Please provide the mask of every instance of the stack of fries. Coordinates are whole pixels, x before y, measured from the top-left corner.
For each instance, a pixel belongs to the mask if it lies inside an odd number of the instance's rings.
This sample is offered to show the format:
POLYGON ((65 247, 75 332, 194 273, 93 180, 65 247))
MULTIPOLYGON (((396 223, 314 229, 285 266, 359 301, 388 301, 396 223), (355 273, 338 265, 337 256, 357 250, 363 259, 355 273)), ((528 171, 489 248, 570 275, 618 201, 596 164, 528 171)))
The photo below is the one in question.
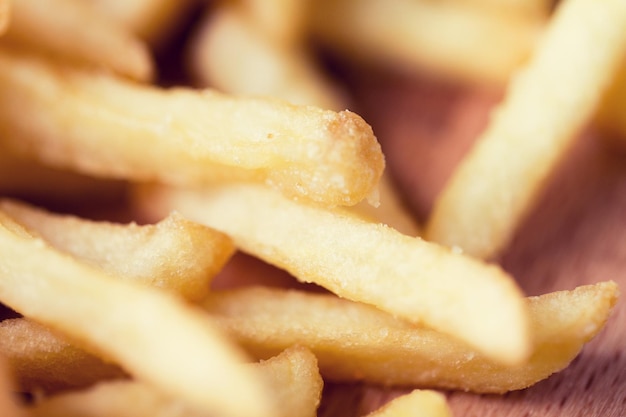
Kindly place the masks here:
POLYGON ((403 388, 407 391, 369 416, 452 416, 442 389, 498 394, 524 389, 565 368, 604 327, 618 298, 618 284, 608 281, 526 298, 515 279, 497 262, 581 131, 592 121, 607 129, 626 130, 621 105, 626 99, 623 64, 626 47, 626 1, 563 0, 554 8, 548 0, 409 0, 237 1, 206 3, 190 1, 0 0, 0 302, 8 309, 0 324, 0 408, 5 416, 221 416, 230 417, 317 416, 325 382, 354 382, 403 388), (421 226, 396 187, 376 134, 366 119, 351 110, 354 97, 318 56, 318 47, 359 68, 378 66, 432 74, 452 82, 499 86, 506 92, 487 125, 439 195, 427 221, 421 226), (175 87, 165 87, 154 56, 183 29, 190 34, 178 45, 184 52, 187 77, 175 87), (93 213, 94 206, 122 198, 121 213, 93 213), (267 277, 279 269, 289 275, 278 284, 267 277), (236 268, 246 261, 278 268, 236 268))

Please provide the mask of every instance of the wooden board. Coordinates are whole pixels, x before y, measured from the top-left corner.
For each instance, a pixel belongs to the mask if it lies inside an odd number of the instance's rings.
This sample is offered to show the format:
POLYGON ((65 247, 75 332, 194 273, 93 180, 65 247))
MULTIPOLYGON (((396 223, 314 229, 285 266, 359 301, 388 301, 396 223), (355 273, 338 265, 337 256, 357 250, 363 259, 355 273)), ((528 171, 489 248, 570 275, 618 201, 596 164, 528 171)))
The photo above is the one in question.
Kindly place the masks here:
MULTIPOLYGON (((536 207, 523 224, 509 248, 498 261, 515 276, 526 293, 532 295, 558 290, 571 289, 578 285, 613 279, 626 292, 626 138, 610 138, 590 130, 583 132, 536 207)), ((355 73, 348 76, 356 100, 355 109, 371 123, 386 153, 388 164, 411 209, 422 219, 426 218, 435 197, 456 164, 488 121, 489 110, 501 97, 501 91, 454 86, 429 79, 377 73, 355 73)), ((560 417, 589 416, 617 417, 626 416, 626 303, 620 300, 606 328, 567 369, 528 389, 501 396, 450 392, 447 396, 455 416, 560 417)), ((407 390, 352 385, 327 385, 320 417, 361 416, 407 390)))

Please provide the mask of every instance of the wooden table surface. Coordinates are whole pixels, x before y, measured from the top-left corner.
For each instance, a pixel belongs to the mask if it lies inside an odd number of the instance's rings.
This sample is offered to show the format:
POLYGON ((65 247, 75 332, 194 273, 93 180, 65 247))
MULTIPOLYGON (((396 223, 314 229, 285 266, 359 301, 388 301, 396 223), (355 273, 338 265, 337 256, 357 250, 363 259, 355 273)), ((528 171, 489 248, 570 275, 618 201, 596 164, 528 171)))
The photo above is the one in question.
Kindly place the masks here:
MULTIPOLYGON (((525 292, 534 295, 612 279, 626 292, 626 140, 599 134, 590 128, 583 132, 550 183, 535 209, 523 223, 510 246, 497 262, 514 275, 525 292)), ((424 78, 370 72, 347 74, 355 101, 354 107, 372 126, 386 154, 388 166, 416 216, 422 220, 427 217, 434 198, 458 161, 487 123, 489 110, 501 97, 500 91, 474 87, 459 87, 424 78)), ((569 368, 528 389, 501 396, 451 392, 447 396, 455 416, 506 416, 510 417, 585 416, 626 417, 626 301, 620 300, 604 331, 586 347, 569 368)), ((321 417, 361 416, 406 390, 356 385, 328 385, 320 412, 321 417)))

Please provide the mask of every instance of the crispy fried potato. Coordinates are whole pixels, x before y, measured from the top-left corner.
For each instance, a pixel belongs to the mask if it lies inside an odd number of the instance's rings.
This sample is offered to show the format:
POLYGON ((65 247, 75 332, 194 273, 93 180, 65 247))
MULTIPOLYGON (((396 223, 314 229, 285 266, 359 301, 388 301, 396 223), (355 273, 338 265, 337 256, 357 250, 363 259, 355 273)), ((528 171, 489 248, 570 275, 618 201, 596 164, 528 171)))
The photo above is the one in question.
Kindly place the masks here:
POLYGON ((626 1, 616 0, 599 2, 592 0, 567 0, 559 7, 532 59, 509 86, 504 100, 493 114, 490 124, 457 168, 436 201, 425 231, 425 238, 452 247, 457 247, 476 257, 489 258, 497 255, 507 246, 520 222, 534 205, 550 176, 577 137, 579 132, 590 120, 604 92, 619 69, 626 46, 626 1))
POLYGON ((462 339, 494 358, 510 364, 523 362, 530 352, 526 306, 521 293, 512 278, 497 266, 481 262, 420 239, 406 236, 387 226, 364 221, 351 216, 294 202, 269 189, 254 185, 235 184, 196 190, 188 190, 163 187, 147 187, 137 191, 137 202, 145 212, 160 216, 176 209, 188 218, 213 227, 231 236, 238 248, 288 271, 302 282, 314 282, 345 298, 372 304, 395 315, 424 324, 462 339))
POLYGON ((85 387, 102 380, 127 377, 126 373, 117 365, 103 360, 87 352, 74 344, 64 336, 40 324, 24 318, 17 318, 0 321, 0 353, 7 358, 14 372, 20 390, 27 392, 43 392, 48 393, 73 388, 85 387))
POLYGON ((330 79, 323 74, 303 45, 288 45, 276 44, 243 16, 239 8, 231 7, 222 7, 208 13, 194 36, 189 53, 191 70, 200 85, 214 87, 222 91, 238 95, 272 96, 281 98, 295 104, 312 105, 331 110, 341 110, 346 108, 346 100, 338 86, 331 83, 330 79))
POLYGON ((121 26, 112 21, 82 0, 50 0, 42 2, 38 0, 19 0, 12 2, 11 13, 11 24, 1 40, 2 43, 45 54, 54 59, 68 60, 80 64, 100 67, 137 80, 148 81, 152 78, 154 70, 151 56, 147 46, 138 38, 121 26))
POLYGON ((383 63, 388 66, 399 66, 431 71, 458 81, 476 82, 500 85, 508 81, 511 75, 528 57, 542 31, 543 23, 522 17, 489 12, 461 3, 452 5, 445 2, 402 0, 322 0, 312 10, 312 31, 327 47, 363 62, 383 63))
MULTIPOLYGON (((191 407, 186 403, 163 394, 145 383, 127 380, 101 383, 87 390, 64 393, 44 399, 28 409, 30 416, 53 417, 111 417, 151 417, 155 416, 166 417, 198 417, 208 415, 191 407)), ((275 357, 263 362, 250 365, 260 378, 266 380, 280 402, 281 406, 275 417, 292 417, 297 415, 304 417, 315 417, 321 394, 322 382, 314 355, 304 347, 294 347, 286 350, 275 357)))
POLYGON ((183 184, 239 179, 263 182, 279 189, 289 196, 328 205, 353 205, 372 193, 384 169, 384 157, 370 126, 359 116, 348 111, 335 112, 314 107, 297 106, 271 99, 235 98, 208 90, 201 92, 183 88, 168 90, 133 84, 106 75, 78 71, 23 57, 1 53, 0 58, 0 130, 3 134, 0 144, 34 156, 53 166, 69 167, 95 176, 183 184))
POLYGON ((510 15, 522 15, 537 19, 546 19, 550 16, 555 0, 443 0, 453 5, 469 5, 485 11, 494 11, 510 15))
POLYGON ((308 18, 311 11, 315 5, 313 1, 309 0, 241 0, 238 7, 246 19, 258 28, 259 32, 269 40, 272 44, 284 47, 289 47, 299 44, 305 40, 308 30, 308 18))
POLYGON ((167 40, 171 33, 179 24, 181 20, 189 11, 194 2, 189 0, 135 0, 131 1, 125 0, 82 0, 88 1, 102 13, 116 21, 154 46, 160 46, 167 40))
POLYGON ((576 356, 585 344, 602 329, 617 299, 618 289, 614 282, 606 282, 525 299, 530 311, 534 350, 528 362, 517 367, 504 366, 451 337, 423 327, 413 325, 367 305, 353 302, 327 294, 316 294, 293 290, 253 287, 213 292, 203 305, 220 325, 252 353, 259 357, 268 357, 295 343, 300 343, 310 348, 317 356, 322 375, 330 381, 364 381, 384 385, 446 388, 486 393, 502 393, 525 388, 565 368, 576 356))
POLYGON ((33 236, 5 213, 0 212, 0 252, 4 253, 0 261, 0 301, 19 313, 62 332, 89 350, 118 363, 130 374, 190 403, 209 413, 216 412, 235 417, 253 416, 268 417, 274 414, 272 400, 263 383, 240 366, 248 357, 225 336, 206 315, 169 293, 116 278, 54 249, 42 240, 33 236), (230 401, 235 392, 241 396, 242 401, 230 401))
POLYGON ((309 349, 303 346, 295 345, 287 348, 277 355, 255 365, 265 381, 267 381, 272 391, 276 393, 277 401, 281 406, 277 417, 291 417, 295 416, 308 417, 316 417, 321 398, 323 386, 323 381, 319 371, 317 359, 309 349))
POLYGON ((203 299, 207 295, 212 278, 219 272, 234 253, 234 245, 227 236, 217 231, 187 220, 177 213, 154 225, 120 224, 82 219, 75 216, 54 214, 16 201, 0 199, 0 210, 9 215, 32 234, 41 238, 56 248, 109 273, 140 283, 172 291, 192 301, 203 299))
POLYGON ((426 390, 413 390, 413 391, 395 398, 380 408, 368 414, 367 417, 409 417, 417 415, 421 417, 452 417, 452 413, 447 404, 446 397, 442 394, 434 391, 426 390))

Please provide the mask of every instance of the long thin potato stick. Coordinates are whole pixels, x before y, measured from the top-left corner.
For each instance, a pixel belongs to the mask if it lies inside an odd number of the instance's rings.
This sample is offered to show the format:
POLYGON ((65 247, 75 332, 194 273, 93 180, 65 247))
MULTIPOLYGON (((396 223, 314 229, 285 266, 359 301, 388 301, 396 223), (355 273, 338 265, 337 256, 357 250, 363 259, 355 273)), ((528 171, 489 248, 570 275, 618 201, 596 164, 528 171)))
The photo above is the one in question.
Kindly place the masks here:
POLYGON ((291 273, 301 281, 317 283, 342 297, 371 304, 412 321, 422 323, 465 340, 482 351, 504 362, 512 364, 523 362, 530 352, 526 306, 521 293, 512 278, 498 267, 453 252, 444 247, 402 234, 384 225, 367 222, 351 216, 297 203, 261 186, 232 184, 197 191, 163 187, 144 190, 137 199, 144 202, 146 211, 163 215, 174 209, 191 219, 223 231, 233 239, 237 247, 291 273))
POLYGON ((194 0, 135 0, 131 1, 125 0, 81 0, 87 1, 101 12, 122 25, 145 40, 154 47, 160 46, 170 38, 174 29, 179 25, 194 4, 194 0))
POLYGON ((135 282, 170 290, 190 300, 200 300, 207 295, 212 279, 223 267, 234 252, 234 246, 228 237, 217 231, 187 220, 177 213, 154 225, 120 224, 82 219, 76 216, 55 214, 15 201, 0 199, 0 210, 8 214, 32 234, 42 238, 56 248, 105 271, 135 282))
POLYGON ((426 238, 452 247, 457 247, 474 256, 488 258, 496 255, 504 249, 512 237, 519 223, 533 206, 549 177, 576 138, 578 133, 590 120, 604 92, 617 72, 626 50, 626 3, 622 0, 568 0, 561 3, 532 59, 510 85, 503 102, 495 112, 489 125, 454 173, 436 201, 425 232, 426 238))
POLYGON ((452 413, 447 404, 445 395, 434 391, 426 390, 415 390, 411 392, 395 398, 380 408, 368 414, 367 417, 410 417, 414 416, 425 417, 452 417, 452 413))
POLYGON ((147 45, 123 27, 112 21, 82 0, 49 0, 42 2, 38 0, 20 0, 12 2, 11 13, 11 22, 8 30, 0 41, 35 51, 45 53, 54 58, 64 58, 77 63, 102 67, 133 79, 148 81, 153 77, 153 64, 147 45))
POLYGON ((448 4, 443 2, 404 0, 318 0, 312 14, 312 31, 330 48, 348 54, 361 60, 427 70, 459 80, 492 84, 501 84, 508 81, 511 75, 528 57, 543 27, 542 23, 513 15, 504 16, 500 14, 487 12, 464 4, 448 4))
POLYGON ((306 51, 304 46, 292 46, 276 45, 256 27, 243 16, 239 8, 233 7, 222 7, 207 14, 193 38, 190 53, 190 64, 200 85, 211 86, 227 93, 239 95, 271 96, 283 99, 295 104, 314 105, 325 109, 338 110, 344 109, 346 100, 340 93, 338 86, 332 84, 329 78, 324 76, 311 55, 306 51))
POLYGON ((313 0, 241 0, 238 5, 244 17, 257 27, 261 34, 268 39, 271 43, 284 47, 290 47, 301 43, 306 40, 308 28, 308 18, 313 7, 316 7, 313 0))
MULTIPOLYGON (((103 382, 89 389, 64 393, 43 399, 28 409, 29 416, 54 417, 180 417, 200 417, 208 415, 192 407, 187 403, 165 395, 147 384, 138 381, 127 380, 119 381, 103 382)), ((292 347, 271 358, 267 361, 246 365, 269 385, 280 401, 281 406, 275 417, 316 417, 323 384, 317 366, 317 360, 310 351, 302 347, 292 347)))
POLYGON ((326 294, 307 293, 302 291, 253 287, 215 292, 203 304, 220 325, 253 354, 259 357, 268 357, 295 343, 300 343, 310 348, 318 357, 320 369, 325 378, 336 381, 366 381, 372 383, 398 386, 435 387, 466 390, 483 393, 502 393, 525 388, 565 368, 581 350, 603 327, 617 299, 618 289, 614 282, 605 282, 525 299, 530 309, 531 332, 534 343, 533 353, 527 363, 516 367, 504 366, 451 337, 429 329, 413 325, 367 305, 350 301, 326 294))
POLYGON ((554 0, 443 0, 453 5, 465 6, 469 5, 480 10, 489 11, 494 11, 502 13, 506 15, 523 15, 538 19, 547 19, 550 15, 553 8, 554 0))
POLYGON ((117 365, 103 360, 79 347, 61 334, 54 332, 45 326, 24 318, 2 320, 0 324, 0 354, 6 357, 15 374, 19 389, 25 392, 40 392, 49 393, 65 389, 85 387, 102 380, 127 377, 127 374, 117 365))
POLYGON ((77 71, 3 53, 0 58, 0 129, 3 133, 0 143, 34 155, 50 165, 71 167, 79 171, 99 176, 183 184, 239 179, 266 183, 280 189, 289 196, 328 205, 352 205, 362 200, 373 192, 385 166, 382 151, 369 125, 359 116, 348 111, 336 112, 312 107, 292 105, 280 100, 230 97, 210 90, 198 91, 182 88, 166 90, 131 83, 105 75, 77 71))
POLYGON ((240 363, 246 360, 246 356, 222 334, 208 318, 176 297, 162 291, 117 279, 53 249, 42 240, 31 236, 26 230, 4 213, 0 213, 0 246, 3 256, 0 260, 0 301, 25 316, 49 325, 118 363, 131 374, 195 405, 208 412, 218 412, 228 416, 257 416, 268 417, 273 415, 271 400, 260 381, 241 369, 240 363), (231 401, 232 393, 239 393, 246 401, 231 401))

